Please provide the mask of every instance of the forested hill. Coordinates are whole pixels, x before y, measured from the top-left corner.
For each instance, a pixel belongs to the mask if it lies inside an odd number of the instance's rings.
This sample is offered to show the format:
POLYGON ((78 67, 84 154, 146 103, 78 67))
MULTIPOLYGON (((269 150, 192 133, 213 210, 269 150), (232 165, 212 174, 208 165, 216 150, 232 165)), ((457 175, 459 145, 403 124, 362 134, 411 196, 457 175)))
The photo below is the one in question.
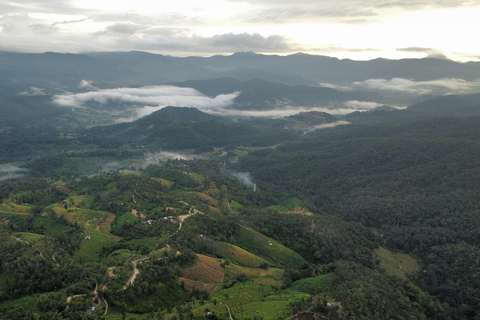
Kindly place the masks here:
POLYGON ((480 225, 480 205, 477 195, 480 185, 480 129, 477 118, 434 118, 385 122, 380 125, 356 126, 333 130, 319 137, 299 143, 282 145, 273 150, 256 151, 241 159, 240 168, 251 172, 259 184, 263 183, 275 185, 295 194, 307 202, 316 213, 337 215, 349 221, 355 221, 377 229, 389 246, 420 257, 424 264, 424 270, 416 280, 420 286, 454 307, 457 318, 472 318, 480 313, 478 283, 475 279, 479 272, 472 269, 479 264, 476 258, 480 252, 480 244, 477 235, 480 225))
POLYGON ((128 144, 140 145, 152 148, 162 147, 176 150, 181 149, 234 145, 259 146, 268 146, 282 142, 295 140, 299 137, 297 133, 276 129, 268 129, 256 128, 248 125, 234 123, 219 117, 206 114, 194 108, 181 108, 167 107, 132 123, 126 123, 103 127, 93 128, 87 131, 82 139, 86 143, 94 143, 103 147, 118 147, 128 144))
POLYGON ((480 121, 480 116, 477 111, 476 115, 469 117, 454 117, 446 115, 445 116, 425 115, 406 113, 393 120, 378 123, 354 124, 345 127, 337 128, 327 131, 318 132, 316 136, 321 136, 327 138, 342 140, 342 139, 361 138, 374 139, 390 137, 401 138, 409 138, 414 139, 421 138, 438 139, 442 138, 467 139, 478 139, 480 136, 478 125, 480 121))
POLYGON ((458 95, 449 95, 434 99, 425 101, 411 106, 408 109, 423 112, 430 112, 438 114, 470 115, 478 115, 480 108, 480 93, 474 93, 476 94, 458 95))

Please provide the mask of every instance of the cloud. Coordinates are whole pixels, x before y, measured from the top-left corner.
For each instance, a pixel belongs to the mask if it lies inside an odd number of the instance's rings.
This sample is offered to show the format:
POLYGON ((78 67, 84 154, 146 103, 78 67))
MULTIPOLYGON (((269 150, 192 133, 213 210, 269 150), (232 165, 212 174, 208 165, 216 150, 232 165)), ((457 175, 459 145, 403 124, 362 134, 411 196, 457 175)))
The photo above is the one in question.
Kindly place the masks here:
POLYGON ((227 0, 231 2, 242 2, 270 7, 273 6, 289 8, 305 8, 312 9, 321 7, 322 8, 339 8, 335 10, 346 9, 349 11, 362 11, 371 9, 392 8, 401 8, 406 10, 410 9, 427 8, 431 9, 436 8, 442 8, 469 7, 478 3, 474 0, 467 1, 445 0, 441 0, 433 2, 426 0, 385 0, 381 1, 375 0, 340 0, 333 2, 320 2, 317 0, 298 0, 294 2, 283 2, 279 3, 278 0, 227 0))
POLYGON ((192 160, 195 158, 200 158, 199 156, 195 156, 183 153, 177 152, 162 151, 157 153, 151 154, 146 154, 146 157, 148 161, 154 161, 172 159, 188 160, 192 160))
POLYGON ((328 113, 332 115, 345 115, 357 111, 367 111, 367 109, 347 108, 340 108, 331 106, 319 107, 299 107, 285 106, 279 109, 263 110, 249 110, 225 109, 209 110, 208 113, 220 116, 261 118, 281 118, 290 116, 295 115, 302 112, 309 112, 313 111, 322 112, 328 113))
POLYGON ((28 171, 29 170, 10 165, 0 165, 0 181, 4 181, 14 179, 20 178, 24 176, 25 176, 28 171))
POLYGON ((179 52, 184 51, 206 53, 231 52, 244 51, 271 52, 289 52, 297 46, 287 38, 280 35, 274 35, 264 36, 258 33, 234 33, 216 34, 212 36, 201 36, 193 33, 191 29, 187 28, 165 27, 156 27, 132 24, 117 24, 108 27, 96 34, 100 41, 105 39, 109 45, 113 47, 121 47, 125 50, 132 49, 137 49, 167 52, 179 52))
POLYGON ((96 87, 92 85, 93 81, 89 80, 84 80, 86 79, 82 80, 81 80, 78 86, 78 88, 87 89, 97 89, 96 87))
POLYGON ((133 35, 140 31, 145 31, 145 26, 135 24, 131 23, 116 23, 118 24, 111 25, 106 28, 105 31, 98 33, 100 34, 104 34, 115 33, 121 35, 133 35))
POLYGON ((30 87, 29 90, 21 92, 20 95, 31 96, 40 96, 45 95, 44 90, 44 89, 36 87, 30 87))
POLYGON ((409 47, 405 48, 398 48, 397 51, 405 52, 424 53, 425 53, 427 58, 430 58, 447 60, 448 58, 447 56, 437 49, 433 48, 415 47, 409 47))
POLYGON ((473 1, 466 1, 444 0, 446 1, 408 0, 401 1, 395 0, 386 0, 382 1, 374 0, 348 0, 328 1, 306 0, 292 1, 262 0, 227 0, 234 3, 238 2, 251 4, 252 10, 245 17, 243 21, 258 23, 277 23, 296 22, 300 21, 308 23, 328 22, 350 24, 363 24, 382 21, 398 12, 418 11, 427 10, 459 8, 464 7, 478 6, 478 2, 473 1))
POLYGON ((351 101, 344 102, 344 105, 349 108, 361 110, 371 110, 379 107, 384 105, 376 102, 372 102, 362 101, 353 100, 351 101))
POLYGON ((34 33, 39 34, 45 34, 45 35, 54 33, 58 31, 58 28, 54 26, 56 25, 50 24, 30 24, 32 25, 28 25, 28 28, 32 30, 34 33))
POLYGON ((230 33, 226 34, 216 35, 210 38, 205 38, 203 41, 213 47, 228 49, 235 48, 243 50, 260 50, 264 51, 275 50, 285 50, 290 48, 288 41, 284 36, 274 35, 265 37, 257 33, 252 34, 246 33, 237 34, 230 33))
POLYGON ((425 81, 413 81, 408 79, 398 78, 392 78, 391 80, 383 79, 371 79, 360 82, 354 82, 352 88, 359 90, 378 90, 404 92, 414 94, 434 94, 438 95, 453 94, 464 94, 476 92, 480 90, 480 81, 476 81, 472 82, 456 78, 443 78, 435 80, 425 81))
MULTIPOLYGON (((131 122, 148 115, 167 106, 188 107, 195 107, 204 112, 215 115, 221 116, 244 117, 273 118, 279 118, 294 115, 300 112, 316 111, 329 113, 333 115, 343 115, 358 111, 365 111, 373 109, 382 105, 374 102, 356 101, 349 101, 340 106, 329 105, 316 107, 303 107, 284 105, 275 109, 267 110, 239 110, 231 108, 235 100, 240 93, 221 94, 213 98, 205 96, 196 90, 191 88, 167 86, 151 86, 136 88, 121 88, 91 91, 82 93, 57 95, 53 97, 53 102, 60 106, 76 109, 89 109, 97 112, 110 113, 117 123, 122 122, 131 122)), ((85 79, 81 84, 90 85, 85 79)))
POLYGON ((195 107, 206 112, 212 112, 232 104, 239 93, 235 92, 230 94, 222 94, 213 98, 205 96, 195 89, 171 86, 148 86, 137 88, 123 88, 100 90, 74 94, 57 95, 53 97, 53 102, 60 106, 85 109, 93 108, 98 109, 98 105, 101 105, 101 109, 108 110, 113 114, 115 110, 120 111, 129 111, 134 112, 132 116, 119 118, 117 121, 124 122, 133 121, 139 118, 150 114, 166 106, 191 107, 195 107))
POLYGON ((32 12, 49 14, 53 12, 67 14, 75 14, 82 10, 74 5, 74 1, 68 0, 44 0, 40 1, 2 1, 0 5, 0 12, 11 13, 9 14, 17 13, 32 12))
MULTIPOLYGON (((462 21, 477 22, 468 18, 479 10, 478 1, 385 0, 349 0, 327 1, 308 0, 288 1, 262 0, 207 0, 203 1, 181 0, 174 2, 154 2, 146 0, 120 1, 114 4, 104 1, 72 1, 46 0, 42 1, 0 1, 0 50, 28 52, 54 51, 59 52, 120 51, 141 50, 165 54, 182 55, 200 55, 227 54, 239 51, 250 51, 279 54, 300 51, 364 60, 381 56, 390 58, 417 57, 414 52, 397 51, 395 46, 417 46, 419 42, 429 46, 442 48, 450 57, 465 60, 470 57, 478 61, 478 50, 467 37, 457 37, 472 29, 472 24, 462 21), (429 37, 425 30, 443 30, 445 20, 450 22, 448 30, 441 36, 429 37), (460 8, 471 13, 448 12, 444 15, 439 14, 436 19, 428 19, 443 9, 460 8), (411 10, 423 15, 412 23, 411 10), (414 27, 420 22, 427 24, 430 28, 414 27), (456 48, 458 54, 449 53, 450 48, 456 48), (370 50, 360 49, 364 47, 375 47, 370 50)), ((443 58, 436 53, 433 57, 443 58)))
POLYGON ((351 122, 345 121, 335 121, 337 122, 322 124, 310 127, 303 131, 306 133, 322 129, 333 128, 338 126, 347 125, 351 124, 351 122))

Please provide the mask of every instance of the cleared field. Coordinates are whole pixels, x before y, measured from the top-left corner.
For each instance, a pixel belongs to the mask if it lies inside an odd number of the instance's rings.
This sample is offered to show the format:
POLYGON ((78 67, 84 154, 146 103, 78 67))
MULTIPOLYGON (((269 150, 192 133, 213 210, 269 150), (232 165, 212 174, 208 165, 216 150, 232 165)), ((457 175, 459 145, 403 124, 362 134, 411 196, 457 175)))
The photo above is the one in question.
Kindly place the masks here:
POLYGON ((4 200, 0 205, 0 210, 1 212, 17 214, 28 214, 30 209, 30 207, 26 205, 20 205, 8 200, 4 200))
POLYGON ((220 290, 221 288, 220 286, 214 283, 209 283, 201 281, 196 281, 189 279, 181 277, 179 279, 180 283, 184 283, 185 289, 191 292, 195 290, 203 290, 207 291, 211 293, 214 293, 220 290))
POLYGON ((103 248, 113 245, 114 240, 104 233, 91 227, 86 229, 85 234, 91 238, 83 240, 80 248, 75 254, 75 256, 83 258, 88 261, 93 261, 98 260, 103 248))
POLYGON ((237 242, 242 248, 267 260, 275 266, 287 269, 301 269, 307 262, 298 254, 292 250, 284 246, 280 243, 261 234, 250 228, 244 227, 242 225, 237 234, 237 242))
POLYGON ((401 253, 394 253, 384 248, 380 247, 375 251, 377 255, 380 260, 380 266, 385 269, 388 275, 394 275, 406 279, 406 274, 420 271, 420 267, 418 263, 414 258, 409 255, 401 253))
POLYGON ((158 182, 163 186, 169 188, 175 183, 173 182, 165 179, 159 178, 151 178, 154 180, 158 182))
POLYGON ((205 317, 208 309, 211 312, 217 313, 222 316, 225 318, 223 319, 228 319, 228 311, 225 305, 217 303, 216 305, 212 303, 207 303, 205 304, 193 309, 194 318, 201 317, 205 317))
POLYGON ((276 291, 269 285, 251 282, 247 282, 245 283, 236 283, 233 287, 220 291, 213 295, 213 299, 214 298, 229 305, 232 309, 232 312, 242 313, 240 311, 242 306, 248 303, 263 301, 266 297, 270 296, 275 295, 276 291))
POLYGON ((230 279, 235 279, 238 275, 244 274, 251 278, 255 281, 261 283, 266 283, 271 284, 280 282, 281 285, 281 281, 285 272, 283 269, 271 268, 266 269, 258 268, 253 268, 243 267, 232 264, 227 267, 226 277, 230 279), (256 281, 258 277, 263 279, 259 281, 256 281), (265 279, 271 279, 275 281, 268 281, 265 279))
POLYGON ((333 290, 334 273, 329 273, 327 274, 321 275, 314 277, 302 279, 297 281, 293 283, 289 290, 294 291, 310 294, 326 294, 327 299, 331 299, 333 295, 333 290))
POLYGON ((240 265, 247 267, 258 267, 263 264, 268 263, 265 259, 261 258, 256 255, 249 252, 235 245, 230 244, 226 243, 222 243, 219 247, 215 252, 215 253, 240 265))
POLYGON ((222 283, 225 275, 225 270, 220 264, 223 260, 210 257, 199 254, 197 254, 199 260, 195 266, 189 268, 183 269, 183 277, 192 280, 196 281, 200 281, 210 283, 222 283))
POLYGON ((220 215, 222 214, 221 210, 219 208, 211 206, 208 206, 210 211, 220 215))
POLYGON ((84 225, 87 229, 95 229, 103 233, 107 236, 115 241, 120 241, 121 237, 116 236, 110 233, 111 229, 111 224, 115 218, 115 215, 112 213, 104 211, 98 211, 85 209, 81 209, 76 207, 72 207, 67 210, 60 204, 53 205, 53 210, 59 215, 63 216, 68 221, 73 224, 76 223, 80 225, 84 225))
POLYGON ((203 175, 196 173, 190 172, 187 174, 195 179, 195 180, 200 182, 203 183, 204 179, 205 179, 203 175))
POLYGON ((211 206, 218 206, 219 203, 218 200, 215 199, 204 193, 197 193, 197 198, 198 196, 199 200, 211 206))
POLYGON ((230 203, 231 208, 236 209, 240 209, 244 208, 244 206, 237 202, 233 200, 230 203))
POLYGON ((210 188, 203 192, 206 194, 210 196, 216 196, 220 195, 220 190, 217 188, 210 188))
POLYGON ((247 303, 241 307, 243 316, 248 317, 252 317, 258 314, 265 320, 273 320, 285 318, 287 316, 290 309, 289 304, 290 300, 275 300, 273 301, 268 301, 247 303))
POLYGON ((74 196, 69 199, 72 201, 73 205, 78 207, 83 206, 88 202, 90 202, 91 198, 91 196, 84 195, 80 195, 78 196, 74 196))
POLYGON ((102 211, 104 215, 104 220, 100 223, 98 224, 97 228, 102 232, 106 234, 115 241, 119 241, 123 238, 116 236, 110 233, 111 229, 111 224, 115 218, 115 216, 113 213, 102 211))
POLYGON ((66 220, 73 224, 86 225, 90 221, 94 220, 101 221, 104 217, 104 213, 97 211, 93 210, 83 209, 73 206, 66 210, 63 204, 57 203, 51 207, 57 215, 63 216, 66 220))
POLYGON ((24 232, 17 232, 19 233, 15 233, 14 236, 20 239, 28 242, 32 244, 35 244, 40 241, 44 238, 44 236, 39 234, 24 232))

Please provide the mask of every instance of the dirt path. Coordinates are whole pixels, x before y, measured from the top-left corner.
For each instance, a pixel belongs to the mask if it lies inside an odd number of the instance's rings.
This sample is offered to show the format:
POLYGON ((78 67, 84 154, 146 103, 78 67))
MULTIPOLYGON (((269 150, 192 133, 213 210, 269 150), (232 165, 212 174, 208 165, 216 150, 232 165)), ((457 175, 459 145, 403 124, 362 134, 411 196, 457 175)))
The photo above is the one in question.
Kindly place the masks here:
POLYGON ((73 298, 81 297, 85 297, 88 295, 84 294, 77 294, 79 295, 75 295, 67 297, 67 303, 70 303, 73 298))
POLYGON ((124 286, 123 289, 125 290, 129 285, 133 285, 134 282, 138 274, 140 273, 137 267, 137 264, 145 260, 146 260, 150 259, 148 257, 144 257, 144 258, 132 261, 134 268, 132 276, 130 278, 124 286))
POLYGON ((204 213, 198 210, 194 207, 192 206, 190 209, 188 214, 184 215, 177 216, 177 218, 180 222, 179 227, 175 233, 179 232, 181 229, 183 225, 183 222, 188 218, 197 214, 202 214, 204 213))
POLYGON ((114 267, 109 267, 108 270, 108 274, 110 278, 116 278, 116 276, 113 271, 116 267, 117 266, 112 266, 114 267))
MULTIPOLYGON (((98 283, 97 281, 93 294, 94 295, 92 299, 92 304, 94 304, 96 300, 98 304, 104 303, 105 307, 104 315, 106 315, 108 311, 108 302, 103 297, 99 297, 98 292, 98 283)), ((105 289, 105 286, 104 287, 105 289)))
POLYGON ((14 239, 20 242, 26 243, 27 244, 33 247, 39 254, 41 258, 45 260, 45 259, 41 251, 34 245, 25 240, 19 238, 14 236, 12 236, 14 239))
POLYGON ((220 302, 220 304, 224 304, 226 307, 228 311, 230 320, 234 320, 233 316, 232 315, 230 307, 225 303, 220 302))
POLYGON ((107 303, 106 299, 103 298, 103 302, 105 303, 105 310, 104 315, 106 315, 108 311, 108 301, 107 303))
MULTIPOLYGON (((165 239, 167 240, 177 234, 181 229, 185 220, 188 218, 197 214, 204 214, 204 213, 196 209, 192 206, 189 210, 189 213, 185 215, 173 216, 169 216, 167 217, 171 220, 175 218, 177 218, 179 222, 179 226, 177 230, 172 234, 168 237, 165 239)), ((157 251, 158 242, 157 244, 152 251, 153 253, 156 249, 157 251)), ((180 201, 180 202, 184 203, 188 205, 188 204, 182 201, 180 201)))
POLYGON ((57 252, 54 252, 52 256, 52 260, 55 262, 57 267, 61 266, 60 265, 56 259, 55 258, 55 254, 56 256, 57 252))

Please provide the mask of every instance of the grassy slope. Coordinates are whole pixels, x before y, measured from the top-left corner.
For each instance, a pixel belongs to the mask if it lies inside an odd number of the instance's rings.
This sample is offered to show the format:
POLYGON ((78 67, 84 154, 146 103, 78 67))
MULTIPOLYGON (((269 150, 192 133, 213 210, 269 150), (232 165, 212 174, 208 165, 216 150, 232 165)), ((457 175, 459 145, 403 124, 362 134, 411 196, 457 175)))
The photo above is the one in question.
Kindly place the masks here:
POLYGON ((334 273, 328 273, 314 277, 302 279, 297 281, 293 283, 289 290, 299 292, 310 294, 316 294, 325 295, 328 300, 333 298, 334 290, 334 283, 333 285, 334 277, 334 273))
POLYGON ((259 256, 267 260, 274 266, 287 269, 301 269, 307 262, 298 254, 292 250, 284 246, 280 243, 261 234, 250 228, 245 227, 241 227, 238 232, 237 237, 237 244, 246 250, 259 256))
POLYGON ((380 260, 380 266, 385 269, 386 273, 389 275, 394 275, 406 279, 406 275, 409 273, 420 272, 420 267, 417 261, 411 256, 406 254, 400 253, 395 253, 381 247, 376 250, 377 255, 380 260))
POLYGON ((258 267, 263 264, 268 262, 265 259, 261 258, 256 255, 249 252, 235 245, 226 243, 221 243, 220 247, 215 251, 215 255, 216 254, 232 261, 242 266, 249 267, 258 267))

